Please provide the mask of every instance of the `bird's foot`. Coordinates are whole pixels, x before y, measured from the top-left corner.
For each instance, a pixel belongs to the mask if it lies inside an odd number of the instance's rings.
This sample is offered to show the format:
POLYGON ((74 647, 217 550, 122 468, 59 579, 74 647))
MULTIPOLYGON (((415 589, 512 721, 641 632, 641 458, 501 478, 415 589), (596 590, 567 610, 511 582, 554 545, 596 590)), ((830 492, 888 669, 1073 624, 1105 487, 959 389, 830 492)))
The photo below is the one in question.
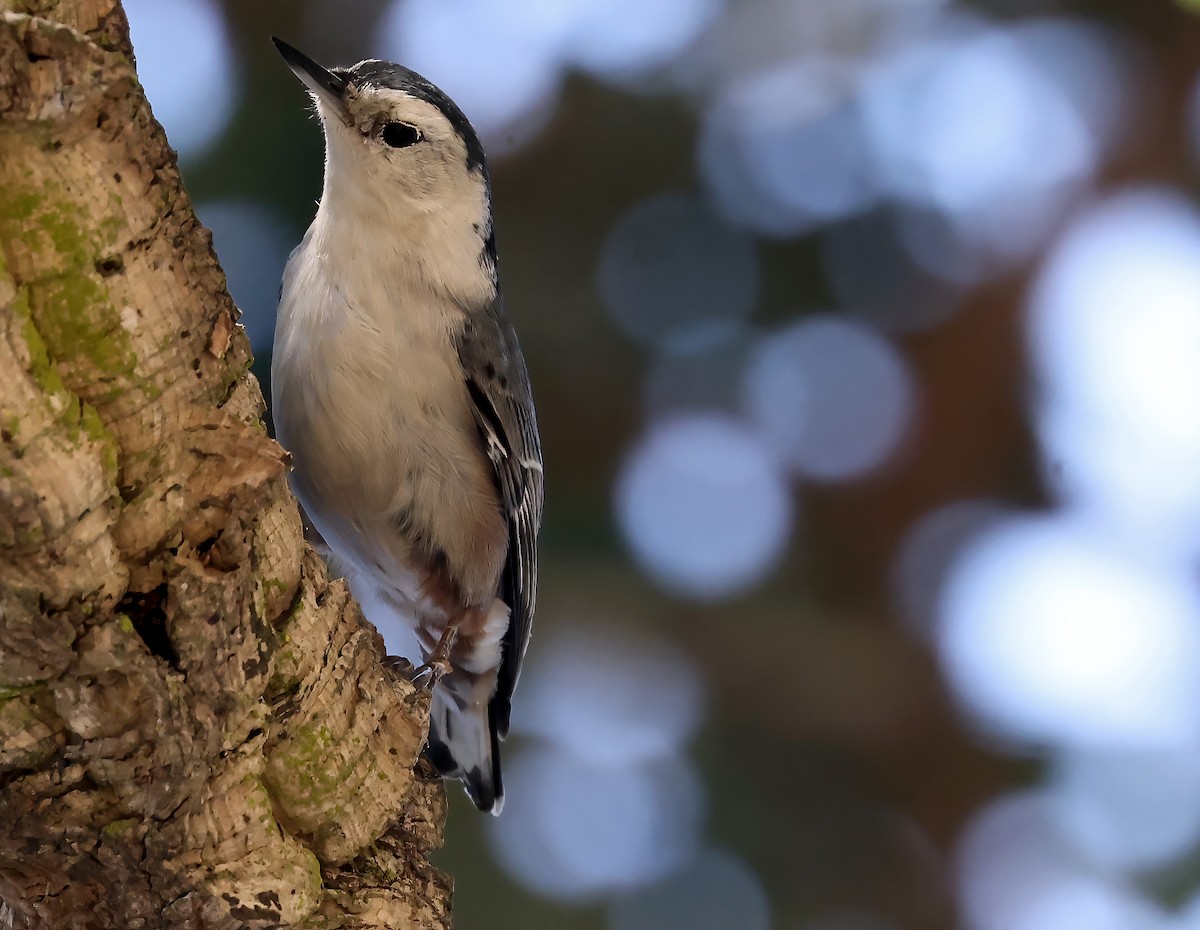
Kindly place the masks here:
POLYGON ((448 659, 434 657, 431 661, 415 666, 406 658, 399 656, 385 656, 384 665, 399 677, 429 689, 441 678, 452 671, 452 666, 448 659))
POLYGON ((435 658, 419 666, 414 666, 410 660, 400 656, 385 656, 384 665, 399 677, 407 680, 427 690, 431 690, 437 681, 452 670, 452 666, 448 660, 435 658))
POLYGON ((440 679, 452 671, 452 666, 448 659, 435 657, 429 661, 413 669, 408 679, 430 691, 440 679))
POLYGON ((412 680, 416 670, 411 661, 404 657, 388 655, 383 658, 383 665, 389 670, 394 673, 397 677, 412 680))
POLYGON ((413 671, 410 680, 421 685, 429 691, 439 680, 454 670, 450 658, 451 652, 457 636, 458 622, 452 622, 447 624, 427 661, 413 671))
POLYGON ((423 672, 425 666, 416 667, 402 655, 385 655, 383 659, 384 667, 398 678, 402 678, 408 682, 416 682, 423 672))

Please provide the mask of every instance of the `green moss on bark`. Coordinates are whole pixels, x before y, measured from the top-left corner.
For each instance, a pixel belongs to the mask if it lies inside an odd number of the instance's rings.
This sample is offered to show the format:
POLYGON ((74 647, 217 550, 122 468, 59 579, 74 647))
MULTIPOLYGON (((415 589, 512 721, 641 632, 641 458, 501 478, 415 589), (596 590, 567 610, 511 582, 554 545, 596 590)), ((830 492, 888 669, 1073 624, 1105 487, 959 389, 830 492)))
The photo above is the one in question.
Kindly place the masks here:
POLYGON ((36 328, 41 346, 34 375, 61 380, 62 369, 78 372, 92 402, 101 405, 117 397, 134 379, 137 361, 129 333, 122 326, 120 316, 95 266, 98 259, 109 252, 121 221, 116 214, 120 202, 111 205, 114 214, 98 222, 80 213, 67 194, 46 183, 36 190, 22 187, 20 180, 27 172, 13 170, 13 166, 0 159, 0 172, 9 182, 0 187, 0 241, 20 242, 43 263, 50 254, 56 259, 45 266, 51 270, 19 284, 31 326, 36 328))
MULTIPOLYGON (((15 295, 11 305, 12 316, 28 351, 28 373, 46 396, 56 418, 65 428, 65 438, 76 445, 88 440, 97 446, 106 476, 115 481, 118 465, 117 444, 94 405, 69 391, 59 366, 76 366, 82 358, 97 383, 107 381, 111 387, 92 396, 98 402, 112 399, 132 376, 137 362, 129 335, 122 327, 106 289, 96 280, 91 256, 97 252, 100 245, 82 232, 81 219, 65 205, 55 205, 47 195, 10 187, 0 189, 0 241, 21 241, 31 250, 50 246, 57 255, 62 272, 27 283, 15 281, 8 264, 0 254, 0 277, 7 281, 15 295)), ((19 421, 10 433, 19 436, 19 421)))

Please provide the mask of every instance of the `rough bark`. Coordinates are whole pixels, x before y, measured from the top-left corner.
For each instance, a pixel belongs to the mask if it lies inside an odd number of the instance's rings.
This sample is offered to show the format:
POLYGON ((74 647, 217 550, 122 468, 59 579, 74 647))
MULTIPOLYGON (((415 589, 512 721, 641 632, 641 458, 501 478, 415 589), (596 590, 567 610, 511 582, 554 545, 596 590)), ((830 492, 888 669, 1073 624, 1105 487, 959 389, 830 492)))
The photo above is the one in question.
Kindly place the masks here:
POLYGON ((124 15, 117 0, 0 0, 0 902, 0 925, 49 928, 448 927, 448 880, 429 865, 426 853, 440 842, 445 803, 441 784, 418 766, 428 711, 424 696, 384 668, 382 640, 303 541, 297 508, 286 487, 286 454, 264 433, 262 392, 248 369, 250 352, 205 229, 196 220, 171 152, 136 79, 124 15))

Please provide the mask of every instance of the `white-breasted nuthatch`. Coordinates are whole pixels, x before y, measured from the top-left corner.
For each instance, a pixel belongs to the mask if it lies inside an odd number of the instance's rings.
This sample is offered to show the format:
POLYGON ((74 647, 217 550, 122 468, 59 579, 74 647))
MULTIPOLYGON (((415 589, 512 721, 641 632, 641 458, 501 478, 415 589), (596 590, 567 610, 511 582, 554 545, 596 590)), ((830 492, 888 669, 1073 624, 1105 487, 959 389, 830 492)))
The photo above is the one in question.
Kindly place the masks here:
POLYGON ((543 495, 540 442, 526 367, 498 289, 489 179, 479 138, 459 108, 433 84, 401 65, 370 59, 348 68, 326 69, 277 38, 273 41, 289 66, 309 90, 324 128, 326 151, 324 188, 313 223, 287 263, 282 283, 271 370, 276 437, 293 454, 293 491, 366 611, 389 610, 413 629, 433 688, 428 757, 446 777, 461 779, 478 808, 499 814, 503 800, 498 743, 508 733, 511 701, 529 636, 535 596, 537 543, 543 495))

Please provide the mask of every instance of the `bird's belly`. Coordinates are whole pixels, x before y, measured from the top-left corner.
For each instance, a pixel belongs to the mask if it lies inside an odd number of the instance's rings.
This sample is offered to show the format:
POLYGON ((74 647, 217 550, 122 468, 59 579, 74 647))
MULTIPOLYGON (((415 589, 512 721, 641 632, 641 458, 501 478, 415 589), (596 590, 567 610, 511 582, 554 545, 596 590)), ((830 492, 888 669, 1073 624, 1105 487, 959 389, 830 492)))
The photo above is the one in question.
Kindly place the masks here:
POLYGON ((487 602, 494 596, 506 546, 506 534, 489 464, 480 447, 469 399, 452 347, 419 339, 393 340, 351 329, 351 324, 303 343, 309 358, 276 358, 275 385, 277 435, 293 457, 292 486, 316 528, 342 560, 398 597, 416 604, 425 602, 431 564, 442 560, 457 592, 466 603, 487 602))

